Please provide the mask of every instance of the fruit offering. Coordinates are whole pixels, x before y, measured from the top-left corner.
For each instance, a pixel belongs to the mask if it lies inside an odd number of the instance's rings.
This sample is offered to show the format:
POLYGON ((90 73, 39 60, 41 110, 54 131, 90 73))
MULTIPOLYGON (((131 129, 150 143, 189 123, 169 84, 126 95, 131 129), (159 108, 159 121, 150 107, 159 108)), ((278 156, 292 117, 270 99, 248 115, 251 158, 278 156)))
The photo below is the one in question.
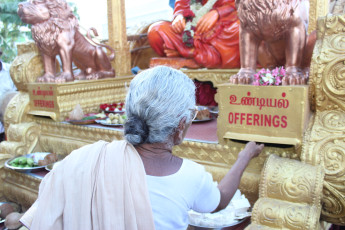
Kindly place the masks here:
POLYGON ((22 169, 28 168, 32 168, 47 165, 56 162, 58 159, 57 155, 54 153, 35 153, 33 154, 29 154, 25 156, 18 157, 10 161, 8 164, 13 167, 20 168, 24 168, 22 169))
POLYGON ((106 120, 106 124, 124 124, 126 119, 127 119, 126 115, 123 115, 110 113, 108 116, 108 118, 106 120))
POLYGON ((90 120, 101 119, 106 118, 106 116, 104 112, 100 112, 102 113, 94 114, 96 115, 87 116, 81 119, 84 120, 90 120))
POLYGON ((37 167, 38 165, 38 163, 35 163, 33 158, 29 158, 22 156, 23 157, 18 157, 12 160, 9 164, 14 167, 25 168, 37 167))

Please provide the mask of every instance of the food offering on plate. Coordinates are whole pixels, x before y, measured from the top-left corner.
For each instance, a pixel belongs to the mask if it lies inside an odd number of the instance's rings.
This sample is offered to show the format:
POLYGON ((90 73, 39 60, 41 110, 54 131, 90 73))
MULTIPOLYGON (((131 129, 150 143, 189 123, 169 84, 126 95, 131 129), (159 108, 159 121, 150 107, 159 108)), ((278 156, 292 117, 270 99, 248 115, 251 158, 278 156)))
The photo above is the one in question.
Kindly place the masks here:
POLYGON ((121 102, 117 103, 107 104, 101 104, 100 107, 101 111, 112 113, 124 113, 125 111, 125 103, 121 102))
POLYGON ((192 122, 196 122, 209 121, 212 119, 211 116, 210 112, 208 108, 209 107, 203 106, 197 106, 198 112, 196 116, 196 119, 192 122))
POLYGON ((124 124, 127 118, 127 116, 123 114, 114 113, 110 113, 108 116, 108 118, 104 120, 96 120, 96 122, 103 125, 114 126, 120 126, 124 124))
POLYGON ((228 206, 224 209, 218 212, 214 213, 199 213, 192 210, 188 212, 189 216, 189 221, 190 225, 199 227, 208 228, 223 228, 232 226, 236 225, 240 223, 249 216, 252 214, 247 210, 250 208, 250 204, 248 200, 241 194, 240 190, 237 190, 234 196, 228 206))
POLYGON ((55 153, 37 152, 18 157, 13 158, 6 161, 5 164, 6 167, 12 169, 19 171, 26 172, 36 169, 44 168, 47 165, 55 162, 58 161, 58 157, 55 153))
POLYGON ((85 116, 82 108, 80 105, 81 104, 77 104, 74 108, 69 114, 69 120, 80 120, 85 116))
POLYGON ((102 113, 94 114, 88 114, 81 119, 79 120, 67 120, 69 123, 78 125, 82 125, 91 124, 95 123, 95 120, 104 119, 107 117, 104 112, 100 112, 102 113))

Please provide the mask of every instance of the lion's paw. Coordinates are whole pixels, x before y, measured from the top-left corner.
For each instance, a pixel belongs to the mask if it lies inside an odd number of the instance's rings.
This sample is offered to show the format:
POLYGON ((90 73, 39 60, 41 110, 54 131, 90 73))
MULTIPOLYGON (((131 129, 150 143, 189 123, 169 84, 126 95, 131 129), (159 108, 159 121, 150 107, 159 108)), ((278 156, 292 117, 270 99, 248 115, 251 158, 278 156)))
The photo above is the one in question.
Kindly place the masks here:
POLYGON ((283 79, 282 80, 282 85, 303 85, 307 84, 307 82, 308 78, 303 74, 303 72, 297 69, 290 70, 292 71, 287 70, 285 75, 283 79))
POLYGON ((73 81, 74 79, 71 73, 67 72, 64 72, 60 74, 61 75, 56 78, 55 79, 55 83, 62 83, 70 81, 73 81))
POLYGON ((254 76, 255 72, 254 70, 250 69, 240 69, 240 70, 237 74, 230 77, 230 83, 233 84, 251 84, 253 81, 254 76))
POLYGON ((102 78, 102 74, 99 72, 96 72, 92 73, 85 78, 88 80, 96 80, 102 78))
POLYGON ((37 78, 36 82, 42 82, 40 83, 47 82, 55 82, 55 80, 54 75, 53 75, 49 73, 46 73, 42 76, 37 78))

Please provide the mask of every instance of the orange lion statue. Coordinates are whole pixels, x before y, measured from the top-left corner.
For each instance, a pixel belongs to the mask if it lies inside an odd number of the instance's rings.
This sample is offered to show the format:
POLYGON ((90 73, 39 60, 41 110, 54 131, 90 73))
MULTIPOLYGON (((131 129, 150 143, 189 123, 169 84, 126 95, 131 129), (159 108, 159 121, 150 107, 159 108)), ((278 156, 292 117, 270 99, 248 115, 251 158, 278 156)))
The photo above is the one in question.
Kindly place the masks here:
POLYGON ((285 66, 286 70, 286 74, 283 80, 283 85, 299 85, 306 84, 313 49, 316 39, 316 32, 312 32, 308 37, 307 32, 309 16, 309 0, 236 0, 236 5, 240 22, 240 50, 241 68, 239 72, 230 78, 230 82, 234 84, 251 84, 257 67, 257 63, 266 68, 273 68, 277 66, 285 66))
MULTIPOLYGON (((38 78, 36 82, 53 82, 60 83, 74 80, 93 79, 98 79, 102 78, 115 77, 115 72, 111 65, 110 61, 115 58, 115 52, 111 47, 93 42, 89 30, 87 36, 94 44, 90 43, 79 31, 78 21, 71 9, 65 0, 30 0, 26 2, 19 3, 18 8, 18 15, 24 23, 32 24, 32 36, 41 52, 44 64, 44 75, 38 78), (59 55, 62 63, 62 73, 56 77, 56 56, 59 55), (80 69, 80 73, 75 77, 72 70, 72 61, 80 69), (111 52, 109 58, 102 47, 108 48, 111 52)), ((97 36, 97 31, 92 28, 93 33, 97 36)))

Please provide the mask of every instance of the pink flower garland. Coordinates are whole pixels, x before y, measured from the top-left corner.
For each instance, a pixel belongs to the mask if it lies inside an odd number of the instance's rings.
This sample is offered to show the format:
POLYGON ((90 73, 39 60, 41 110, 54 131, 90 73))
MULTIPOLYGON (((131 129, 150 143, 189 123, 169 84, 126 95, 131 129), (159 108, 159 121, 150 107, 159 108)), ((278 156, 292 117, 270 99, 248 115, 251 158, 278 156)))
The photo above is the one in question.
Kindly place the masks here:
POLYGON ((276 68, 270 71, 269 69, 262 69, 254 75, 254 80, 253 85, 259 86, 276 85, 280 85, 282 84, 282 80, 286 73, 284 67, 276 67, 276 68))

